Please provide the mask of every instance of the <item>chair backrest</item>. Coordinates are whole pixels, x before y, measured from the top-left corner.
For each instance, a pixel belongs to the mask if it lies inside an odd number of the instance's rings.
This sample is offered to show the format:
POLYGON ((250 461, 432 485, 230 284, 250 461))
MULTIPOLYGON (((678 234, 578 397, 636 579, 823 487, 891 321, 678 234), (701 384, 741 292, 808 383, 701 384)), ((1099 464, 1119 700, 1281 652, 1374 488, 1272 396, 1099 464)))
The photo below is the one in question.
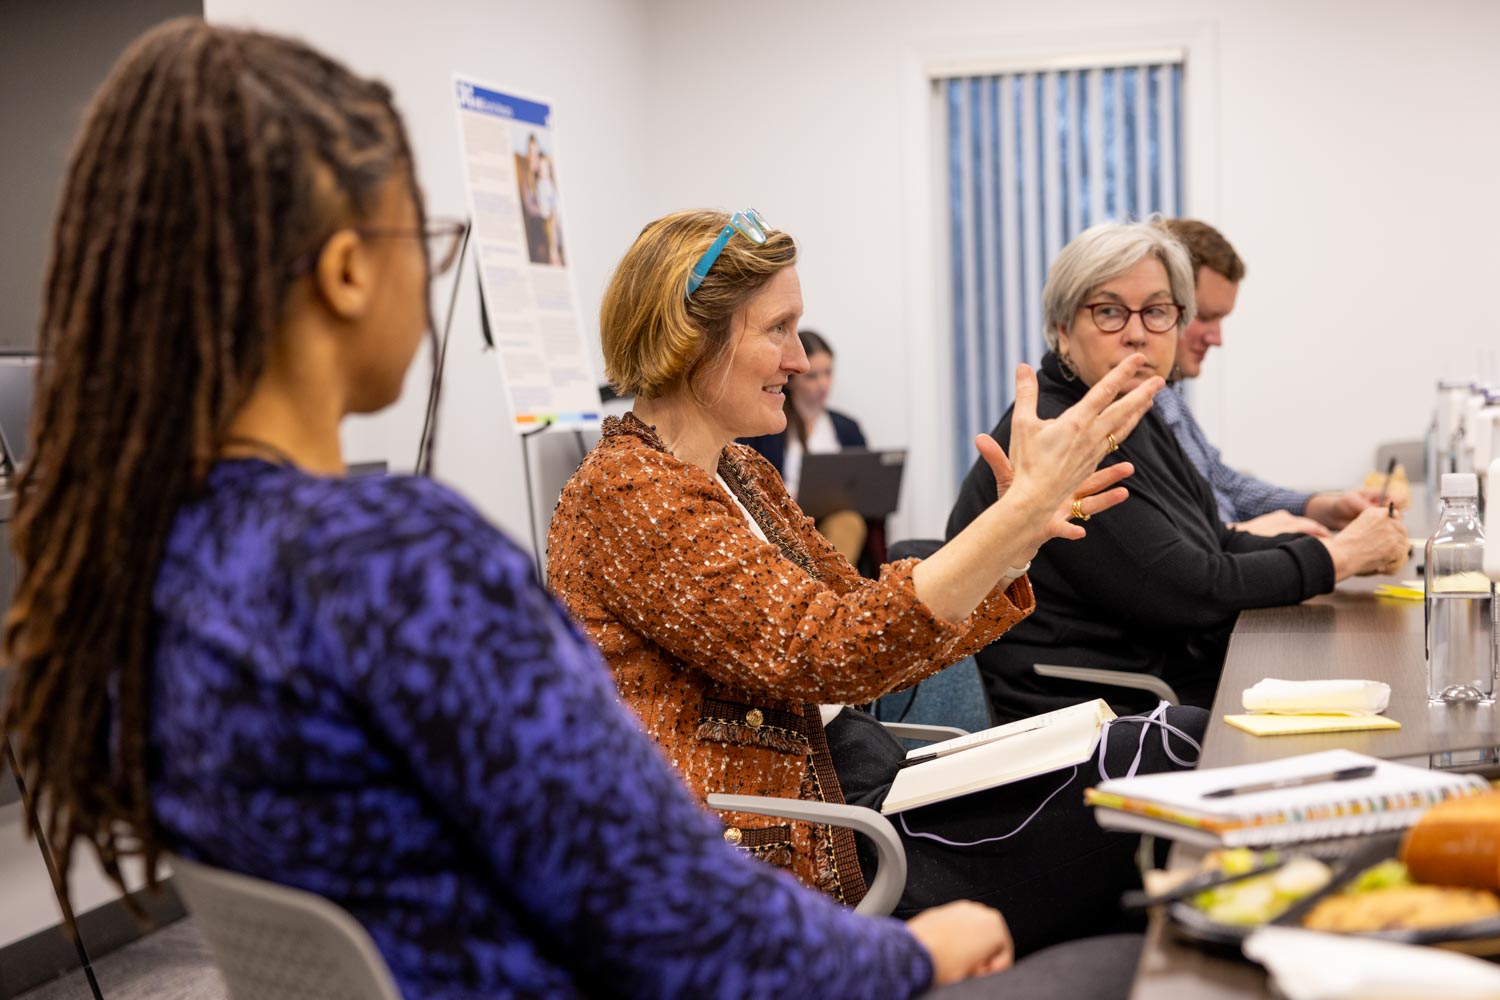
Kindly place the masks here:
POLYGON ((1180 698, 1172 687, 1163 679, 1147 673, 1061 665, 1033 664, 1033 670, 1038 676, 1064 679, 1099 686, 1127 688, 1146 691, 1174 706, 1180 705, 1180 698))
POLYGON ((233 1000, 403 1000, 386 963, 366 931, 349 913, 322 896, 174 857, 168 858, 175 886, 210 945, 233 1000))
POLYGON ((907 558, 915 558, 924 559, 935 553, 945 543, 939 539, 904 539, 890 545, 888 552, 888 561, 897 561, 907 558))
POLYGON ((958 661, 924 679, 914 687, 885 695, 875 702, 874 713, 879 721, 888 725, 897 721, 922 725, 954 727, 965 732, 975 732, 991 727, 989 701, 975 659, 971 656, 958 661))

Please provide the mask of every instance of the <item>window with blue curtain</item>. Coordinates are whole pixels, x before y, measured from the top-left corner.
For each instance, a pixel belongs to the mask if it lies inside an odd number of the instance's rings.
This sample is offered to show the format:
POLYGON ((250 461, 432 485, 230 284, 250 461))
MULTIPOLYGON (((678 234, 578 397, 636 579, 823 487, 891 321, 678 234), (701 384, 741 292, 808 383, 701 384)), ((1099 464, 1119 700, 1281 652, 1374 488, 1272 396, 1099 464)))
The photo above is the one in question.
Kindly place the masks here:
POLYGON ((972 437, 992 429, 1013 399, 1015 364, 1038 362, 1044 352, 1041 293, 1052 259, 1071 238, 1098 221, 1179 215, 1182 204, 1182 64, 1176 62, 950 78, 941 82, 945 106, 951 239, 954 412, 960 477, 973 463, 972 437))

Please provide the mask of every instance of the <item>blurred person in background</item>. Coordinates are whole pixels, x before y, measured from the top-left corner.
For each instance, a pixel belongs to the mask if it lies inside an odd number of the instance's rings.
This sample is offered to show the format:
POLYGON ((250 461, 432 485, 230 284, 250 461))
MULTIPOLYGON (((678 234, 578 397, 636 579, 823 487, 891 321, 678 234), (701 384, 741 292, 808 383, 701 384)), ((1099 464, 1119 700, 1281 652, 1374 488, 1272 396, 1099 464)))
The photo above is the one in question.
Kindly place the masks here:
MULTIPOLYGON (((834 352, 826 340, 815 331, 803 329, 797 332, 808 361, 807 371, 789 377, 785 389, 786 430, 779 434, 764 435, 741 440, 762 454, 781 474, 788 493, 795 499, 798 495, 804 455, 867 448, 866 439, 858 423, 851 417, 826 406, 834 384, 834 352)), ((877 567, 885 558, 884 521, 869 521, 853 510, 840 510, 817 519, 817 529, 850 562, 868 571, 877 567)))

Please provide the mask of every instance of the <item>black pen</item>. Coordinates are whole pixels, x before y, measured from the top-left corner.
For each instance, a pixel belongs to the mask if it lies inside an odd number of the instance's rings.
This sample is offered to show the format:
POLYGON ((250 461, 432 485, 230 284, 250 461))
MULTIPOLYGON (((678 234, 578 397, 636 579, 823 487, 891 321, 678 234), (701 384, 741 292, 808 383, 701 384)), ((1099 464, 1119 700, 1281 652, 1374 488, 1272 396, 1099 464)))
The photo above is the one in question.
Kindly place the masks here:
POLYGON ((1381 492, 1380 497, 1381 502, 1387 501, 1389 486, 1397 464, 1397 460, 1394 456, 1389 459, 1386 472, 1385 478, 1381 492))
POLYGON ((1204 798, 1225 798, 1240 795, 1332 782, 1355 780, 1369 777, 1375 773, 1376 767, 1371 765, 1348 768, 1331 772, 1293 777, 1241 786, 1220 789, 1202 794, 1204 798))

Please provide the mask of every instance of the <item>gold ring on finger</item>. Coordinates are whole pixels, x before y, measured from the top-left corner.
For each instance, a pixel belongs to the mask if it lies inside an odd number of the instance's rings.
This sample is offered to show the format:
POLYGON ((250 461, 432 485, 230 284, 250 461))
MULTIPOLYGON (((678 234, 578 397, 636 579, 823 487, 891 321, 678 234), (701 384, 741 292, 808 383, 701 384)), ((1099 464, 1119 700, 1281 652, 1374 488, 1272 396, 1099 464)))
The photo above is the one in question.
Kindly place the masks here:
POLYGON ((1091 516, 1082 510, 1082 498, 1075 498, 1071 507, 1071 518, 1087 522, 1091 516))
POLYGON ((1106 436, 1108 447, 1108 453, 1112 453, 1118 450, 1119 446, 1115 438, 1112 433, 1107 433, 1106 436))

